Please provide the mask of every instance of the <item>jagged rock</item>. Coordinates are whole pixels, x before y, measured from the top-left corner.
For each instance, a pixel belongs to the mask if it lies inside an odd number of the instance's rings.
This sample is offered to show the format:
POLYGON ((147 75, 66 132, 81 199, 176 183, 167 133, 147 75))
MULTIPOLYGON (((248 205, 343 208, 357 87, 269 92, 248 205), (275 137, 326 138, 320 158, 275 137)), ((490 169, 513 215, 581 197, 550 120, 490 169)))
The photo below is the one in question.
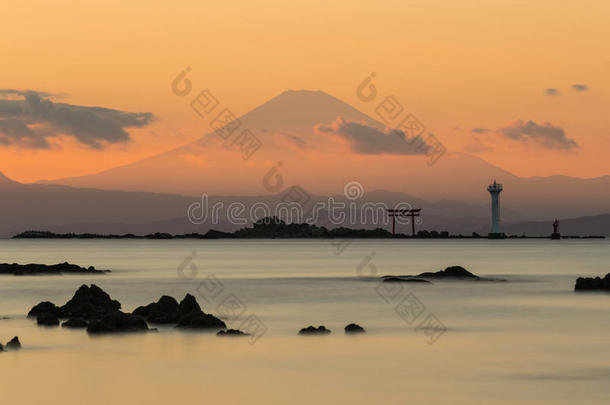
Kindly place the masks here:
POLYGON ((46 313, 50 314, 54 314, 55 316, 59 316, 60 312, 60 308, 53 303, 45 301, 34 306, 29 312, 27 316, 30 317, 36 317, 40 314, 46 313))
POLYGON ((83 285, 77 290, 72 298, 66 304, 61 307, 57 307, 54 303, 46 301, 40 303, 34 306, 28 313, 28 317, 37 317, 40 315, 45 314, 44 320, 50 320, 52 314, 56 318, 81 318, 86 320, 99 318, 104 315, 111 312, 117 311, 121 308, 121 304, 117 300, 112 300, 109 295, 93 283, 90 287, 83 285))
POLYGON ((212 315, 203 313, 202 311, 198 312, 193 312, 187 315, 180 318, 175 328, 192 329, 222 329, 226 328, 226 324, 221 320, 212 315))
POLYGON ((67 318, 78 317, 86 319, 92 319, 99 318, 109 313, 117 311, 121 308, 121 304, 117 300, 112 300, 110 296, 100 288, 93 283, 90 287, 83 285, 77 290, 73 297, 65 305, 60 308, 60 316, 67 318))
POLYGON ((55 314, 51 313, 42 313, 37 315, 37 324, 43 326, 58 326, 59 324, 59 320, 57 316, 55 314))
POLYGON ((144 318, 136 315, 128 314, 118 311, 105 314, 100 320, 92 320, 87 327, 87 332, 91 334, 113 333, 124 332, 138 332, 149 331, 148 326, 144 318))
POLYGON ((249 334, 235 329, 228 329, 226 330, 222 330, 217 333, 217 336, 249 336, 249 334))
POLYGON ((6 346, 7 348, 13 350, 17 350, 21 348, 21 344, 18 337, 16 335, 12 340, 7 343, 6 346))
POLYGON ((413 277, 409 277, 405 278, 392 276, 388 276, 383 278, 383 282, 397 282, 418 283, 427 283, 431 284, 431 282, 427 280, 419 278, 413 277))
POLYGON ((193 313, 197 313, 202 312, 201 308, 197 302, 195 297, 190 294, 186 294, 186 295, 180 303, 178 310, 178 317, 181 318, 185 316, 193 313))
POLYGON ((157 302, 136 308, 132 313, 136 315, 144 317, 149 323, 165 324, 170 323, 177 323, 179 318, 179 313, 180 307, 177 301, 172 297, 163 295, 157 302))
POLYGON ((358 324, 350 323, 352 324, 348 324, 344 329, 346 334, 350 334, 365 333, 365 329, 359 325, 358 324))
POLYGON ((61 326, 63 327, 72 328, 85 328, 87 327, 89 323, 83 318, 72 318, 67 321, 63 322, 61 326))
POLYGON ((222 329, 226 328, 226 324, 221 320, 210 314, 207 314, 202 311, 194 296, 186 294, 185 298, 180 302, 178 312, 178 322, 175 328, 196 329, 222 329))
POLYGON ((604 278, 596 277, 595 278, 589 277, 584 278, 580 277, 576 280, 575 287, 575 291, 595 291, 601 290, 610 291, 610 272, 604 278))
POLYGON ((297 333, 300 335, 320 335, 329 334, 332 332, 324 327, 322 325, 317 327, 317 328, 313 326, 309 326, 305 328, 303 328, 297 333))

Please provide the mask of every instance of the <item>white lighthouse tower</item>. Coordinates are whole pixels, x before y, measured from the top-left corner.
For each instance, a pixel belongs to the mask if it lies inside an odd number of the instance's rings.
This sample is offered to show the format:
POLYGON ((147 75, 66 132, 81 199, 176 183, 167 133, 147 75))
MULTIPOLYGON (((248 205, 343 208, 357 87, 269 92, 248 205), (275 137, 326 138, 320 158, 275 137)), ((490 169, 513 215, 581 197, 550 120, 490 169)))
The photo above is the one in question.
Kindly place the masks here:
POLYGON ((487 189, 491 196, 491 220, 492 224, 490 233, 488 235, 489 238, 503 238, 506 236, 499 231, 500 214, 499 207, 499 196, 503 189, 502 184, 499 184, 494 180, 493 184, 489 185, 487 189))

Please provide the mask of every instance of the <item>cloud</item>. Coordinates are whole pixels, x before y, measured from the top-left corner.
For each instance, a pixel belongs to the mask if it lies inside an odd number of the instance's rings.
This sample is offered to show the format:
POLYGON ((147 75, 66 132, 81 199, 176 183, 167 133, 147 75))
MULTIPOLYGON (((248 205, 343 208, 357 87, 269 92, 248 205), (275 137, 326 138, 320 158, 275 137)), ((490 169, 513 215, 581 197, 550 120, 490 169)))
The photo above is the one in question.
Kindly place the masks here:
POLYGON ((490 132, 490 129, 486 128, 473 128, 471 131, 471 132, 479 134, 487 133, 490 132))
POLYGON ((577 149, 578 145, 574 139, 568 138, 562 128, 553 126, 549 123, 540 125, 530 120, 526 123, 519 121, 515 122, 512 126, 500 129, 500 133, 505 137, 513 140, 525 142, 533 141, 545 148, 559 150, 570 150, 577 149))
POLYGON ((553 96, 559 95, 559 93, 558 89, 554 88, 548 88, 544 90, 545 94, 553 96))
POLYGON ((431 148, 424 139, 419 135, 411 137, 407 137, 403 131, 397 130, 382 131, 374 127, 361 123, 346 121, 339 116, 334 123, 329 124, 319 124, 315 126, 315 131, 319 133, 330 133, 339 136, 347 141, 354 152, 361 154, 386 154, 409 155, 422 155, 427 153, 431 148))
POLYGON ((95 149, 101 149, 107 144, 127 142, 131 139, 125 128, 135 128, 147 126, 156 118, 150 113, 134 113, 100 107, 81 106, 55 102, 50 100, 54 95, 47 93, 31 91, 23 91, 11 89, 0 89, 0 145, 16 145, 27 148, 44 149, 51 148, 48 139, 62 135, 71 136, 83 144, 95 149))
POLYGON ((583 92, 589 90, 589 89, 588 85, 584 84, 573 84, 572 87, 572 89, 579 92, 583 92))

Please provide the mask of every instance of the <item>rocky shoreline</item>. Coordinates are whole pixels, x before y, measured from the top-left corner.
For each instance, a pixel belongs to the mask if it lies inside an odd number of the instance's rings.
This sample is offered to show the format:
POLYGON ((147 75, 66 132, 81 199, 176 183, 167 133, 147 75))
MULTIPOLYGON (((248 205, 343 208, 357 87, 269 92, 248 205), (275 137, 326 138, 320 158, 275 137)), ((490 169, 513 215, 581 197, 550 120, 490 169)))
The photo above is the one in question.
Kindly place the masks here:
POLYGON ((95 274, 102 275, 110 272, 110 270, 98 270, 91 266, 87 267, 87 268, 66 262, 51 265, 41 264, 25 264, 23 265, 15 263, 0 263, 0 275, 13 275, 18 276, 41 275, 52 275, 75 274, 95 274))
POLYGON ((224 322, 212 315, 204 313, 194 297, 188 293, 180 303, 171 297, 163 296, 156 302, 137 308, 131 313, 121 312, 121 304, 93 283, 91 286, 82 285, 68 302, 60 307, 51 302, 45 301, 34 306, 28 313, 28 317, 35 318, 39 326, 58 326, 61 320, 65 320, 61 325, 68 328, 83 328, 90 334, 125 332, 139 332, 154 331, 147 324, 175 324, 175 328, 192 329, 223 329, 227 327, 224 322))
MULTIPOLYGON (((65 328, 84 329, 89 335, 135 332, 143 332, 158 331, 148 325, 173 325, 174 329, 188 330, 217 331, 217 336, 250 336, 250 334, 241 330, 228 328, 225 322, 219 318, 202 310, 194 296, 188 294, 179 302, 171 296, 164 295, 157 301, 144 306, 140 306, 130 313, 121 312, 121 304, 93 283, 91 286, 83 285, 77 290, 72 298, 62 306, 58 306, 51 302, 47 301, 40 302, 31 308, 27 315, 28 318, 35 318, 37 325, 45 327, 56 327, 60 325, 65 328)), ((323 326, 316 327, 310 326, 300 330, 298 335, 322 335, 332 333, 323 326)), ((364 333, 365 329, 356 324, 352 323, 345 327, 345 334, 359 334, 364 333)))

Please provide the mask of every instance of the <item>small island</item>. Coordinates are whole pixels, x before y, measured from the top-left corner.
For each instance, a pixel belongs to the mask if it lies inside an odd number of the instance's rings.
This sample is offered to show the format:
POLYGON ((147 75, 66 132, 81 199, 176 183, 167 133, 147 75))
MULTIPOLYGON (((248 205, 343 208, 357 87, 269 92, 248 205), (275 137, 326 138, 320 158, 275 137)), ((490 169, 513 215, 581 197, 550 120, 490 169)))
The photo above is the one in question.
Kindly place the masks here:
POLYGON ((0 275, 13 275, 17 276, 32 275, 51 275, 74 274, 104 274, 110 272, 110 270, 98 270, 91 266, 87 267, 87 268, 66 262, 52 265, 40 264, 34 264, 0 263, 0 275))
MULTIPOLYGON (((483 239, 488 237, 474 232, 470 235, 451 234, 447 231, 427 230, 421 230, 413 235, 398 233, 394 234, 387 230, 379 227, 374 229, 356 229, 344 227, 339 227, 330 229, 326 227, 308 223, 287 223, 279 218, 274 216, 262 218, 254 222, 251 227, 245 227, 232 232, 222 231, 211 229, 204 233, 174 234, 163 232, 150 233, 145 235, 125 234, 64 233, 60 234, 47 231, 41 231, 29 230, 13 236, 12 239, 149 239, 153 240, 166 239, 251 239, 255 238, 268 239, 276 238, 281 239, 336 239, 340 238, 345 239, 373 238, 378 239, 483 239)), ((520 235, 508 235, 507 239, 548 239, 548 237, 543 237, 520 235)), ((604 236, 588 236, 583 238, 604 238, 604 236)), ((562 238, 581 238, 577 236, 565 236, 562 238)))
POLYGON ((451 266, 436 272, 425 272, 418 275, 401 275, 395 276, 389 275, 381 277, 383 282, 404 282, 427 283, 431 280, 463 281, 507 281, 503 279, 480 277, 470 272, 461 266, 451 266))

